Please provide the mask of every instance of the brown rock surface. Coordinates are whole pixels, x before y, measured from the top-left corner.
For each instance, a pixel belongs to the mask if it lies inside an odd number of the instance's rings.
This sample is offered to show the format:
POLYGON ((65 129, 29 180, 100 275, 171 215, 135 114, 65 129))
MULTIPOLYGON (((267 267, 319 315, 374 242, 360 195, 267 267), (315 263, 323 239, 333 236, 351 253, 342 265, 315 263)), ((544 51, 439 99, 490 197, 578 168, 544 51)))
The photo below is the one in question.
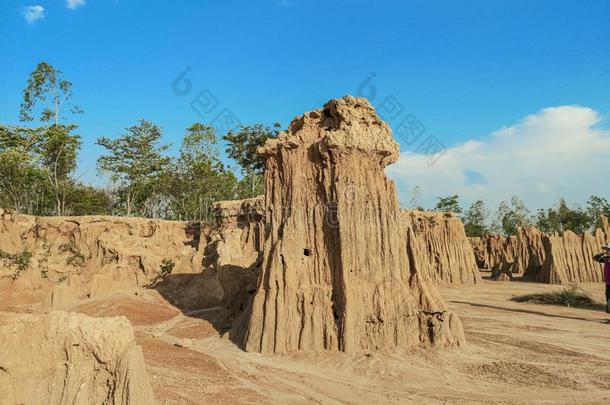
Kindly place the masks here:
POLYGON ((156 284, 155 288, 167 300, 187 313, 213 307, 223 308, 224 325, 230 325, 234 317, 239 315, 245 308, 255 290, 262 256, 262 245, 264 224, 263 217, 263 195, 251 199, 228 201, 222 201, 215 204, 216 216, 216 226, 207 232, 205 246, 202 241, 200 248, 203 252, 202 269, 201 273, 170 275, 156 284))
POLYGON ((224 305, 229 307, 244 310, 243 306, 248 300, 250 293, 254 293, 262 259, 262 255, 264 235, 264 195, 248 199, 233 201, 224 201, 216 203, 217 223, 219 230, 219 239, 216 245, 216 258, 214 266, 224 290, 224 305))
POLYGON ((421 244, 421 249, 425 256, 422 260, 428 259, 431 264, 429 278, 438 284, 452 283, 463 284, 477 283, 481 281, 473 250, 466 235, 463 224, 458 217, 451 213, 431 212, 412 210, 401 210, 401 218, 405 226, 412 228, 414 233, 416 242, 421 244))
POLYGON ((488 269, 496 273, 506 267, 506 263, 511 263, 511 270, 512 274, 523 275, 529 277, 534 274, 538 273, 545 259, 545 250, 542 241, 544 234, 535 228, 519 228, 516 235, 505 237, 498 235, 489 235, 484 238, 470 238, 470 242, 475 252, 478 267, 484 269, 488 269))
POLYGON ((571 282, 603 282, 603 270, 601 265, 591 258, 600 251, 600 246, 610 240, 610 229, 607 218, 603 217, 603 227, 594 231, 578 235, 571 231, 567 231, 561 235, 557 234, 548 235, 535 228, 519 229, 516 235, 508 237, 490 235, 484 239, 470 238, 479 267, 491 269, 493 278, 503 272, 508 272, 513 275, 523 275, 524 279, 553 284, 563 284, 571 282))
POLYGON ((203 252, 206 241, 205 233, 198 223, 179 222, 134 218, 91 216, 83 217, 40 217, 14 214, 0 209, 0 251, 4 257, 0 262, 0 285, 11 284, 2 290, 13 296, 6 298, 16 302, 26 299, 30 301, 44 301, 54 306, 76 299, 149 284, 165 271, 170 270, 172 274, 200 272, 202 268, 203 252), (31 254, 26 266, 20 267, 16 258, 31 254), (29 298, 23 294, 27 291, 32 293, 29 298))
POLYGON ((245 350, 264 353, 321 350, 359 351, 399 346, 432 345, 458 345, 464 340, 460 319, 450 313, 415 258, 420 254, 412 232, 402 228, 394 183, 385 177, 384 167, 398 158, 398 145, 393 141, 389 127, 379 118, 367 100, 348 97, 329 101, 324 107, 295 118, 287 130, 261 148, 260 153, 266 157, 266 235, 262 267, 257 290, 243 332, 245 350))
POLYGON ((147 374, 141 349, 136 344, 133 331, 129 322, 125 317, 103 318, 93 318, 80 314, 70 314, 63 312, 53 312, 45 315, 13 314, 2 313, 0 317, 0 394, 2 404, 153 404, 154 399, 147 374))
POLYGON ((591 258, 599 252, 602 244, 606 244, 610 239, 610 228, 607 218, 603 217, 603 228, 597 229, 592 233, 587 232, 581 235, 568 231, 561 235, 545 235, 543 242, 547 259, 542 266, 539 272, 534 275, 537 281, 554 284, 563 284, 571 282, 603 282, 603 266, 591 258))

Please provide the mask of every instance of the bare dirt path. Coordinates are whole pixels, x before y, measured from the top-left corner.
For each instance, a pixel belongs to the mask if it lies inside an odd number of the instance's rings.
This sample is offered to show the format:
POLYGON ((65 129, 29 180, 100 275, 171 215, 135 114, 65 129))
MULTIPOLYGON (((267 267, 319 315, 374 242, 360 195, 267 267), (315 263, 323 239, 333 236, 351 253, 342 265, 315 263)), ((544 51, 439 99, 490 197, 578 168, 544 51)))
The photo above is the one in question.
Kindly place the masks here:
MULTIPOLYGON (((206 320, 216 308, 185 314, 169 304, 156 291, 144 291, 135 296, 124 295, 89 301, 66 309, 99 316, 125 315, 133 322, 139 344, 143 348, 150 377, 158 401, 164 404, 238 403, 287 403, 360 404, 381 403, 472 404, 519 403, 609 404, 610 398, 610 316, 600 311, 510 302, 513 295, 550 291, 559 287, 522 282, 502 283, 484 281, 482 285, 442 287, 441 292, 451 309, 461 316, 468 341, 467 346, 458 350, 429 352, 418 350, 355 354, 325 353, 269 357, 241 351, 206 320)), ((602 285, 592 284, 583 286, 602 302, 602 285)))

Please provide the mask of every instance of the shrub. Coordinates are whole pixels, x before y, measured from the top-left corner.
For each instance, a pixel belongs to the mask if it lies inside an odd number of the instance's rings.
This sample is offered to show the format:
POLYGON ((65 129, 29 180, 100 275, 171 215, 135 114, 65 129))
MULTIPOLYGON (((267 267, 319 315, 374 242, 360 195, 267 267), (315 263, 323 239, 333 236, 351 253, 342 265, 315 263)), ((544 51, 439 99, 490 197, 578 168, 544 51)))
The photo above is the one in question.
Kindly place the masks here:
POLYGON ((151 288, 155 286, 156 284, 167 276, 172 272, 175 265, 175 263, 170 259, 163 259, 162 263, 161 264, 159 273, 157 275, 146 287, 151 288))
POLYGON ((529 294, 512 298, 513 301, 518 302, 523 302, 539 304, 543 304, 558 305, 570 307, 579 307, 586 308, 595 307, 599 305, 593 298, 576 283, 570 283, 569 285, 560 290, 548 293, 529 294))
POLYGON ((30 261, 32 257, 32 253, 26 249, 16 254, 10 254, 0 249, 0 258, 10 267, 15 267, 16 269, 11 277, 15 280, 19 277, 22 272, 26 270, 29 266, 30 261))
POLYGON ((79 266, 83 266, 86 258, 77 246, 74 240, 70 240, 68 243, 64 244, 59 247, 59 252, 62 253, 69 252, 70 254, 66 261, 67 265, 79 266))

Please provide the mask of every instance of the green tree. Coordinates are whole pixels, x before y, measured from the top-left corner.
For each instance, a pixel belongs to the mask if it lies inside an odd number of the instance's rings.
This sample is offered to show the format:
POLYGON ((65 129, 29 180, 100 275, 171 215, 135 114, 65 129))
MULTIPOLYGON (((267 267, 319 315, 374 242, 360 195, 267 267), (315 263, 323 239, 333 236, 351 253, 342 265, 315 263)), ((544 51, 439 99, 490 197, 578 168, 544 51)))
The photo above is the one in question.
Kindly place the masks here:
POLYGON ((43 170, 33 164, 28 158, 28 156, 14 149, 0 152, 0 206, 7 208, 11 208, 19 213, 34 214, 46 214, 48 205, 51 200, 50 190, 45 185, 47 184, 45 174, 43 170))
POLYGON ((556 208, 541 209, 537 211, 536 226, 543 231, 549 233, 555 232, 560 233, 570 230, 576 233, 580 234, 590 229, 593 220, 586 211, 578 206, 572 209, 567 204, 565 200, 561 198, 556 208))
POLYGON ((112 203, 110 196, 105 190, 88 185, 77 183, 73 183, 68 189, 66 198, 67 200, 67 214, 79 216, 84 215, 107 215, 111 213, 112 203))
POLYGON ((173 218, 184 220, 192 220, 212 222, 214 218, 213 204, 217 201, 235 198, 236 179, 233 173, 225 169, 219 158, 215 128, 196 123, 186 130, 177 161, 171 166, 170 173, 167 177, 167 189, 166 193, 170 198, 169 209, 173 218))
POLYGON ((495 231, 500 231, 506 235, 514 235, 519 227, 527 227, 532 225, 532 222, 530 212, 525 205, 522 200, 515 196, 510 199, 510 204, 503 200, 499 205, 493 227, 495 231))
POLYGON ((77 127, 73 125, 54 125, 46 128, 43 139, 40 144, 40 159, 54 196, 55 205, 54 209, 55 215, 64 215, 66 210, 66 199, 68 190, 72 184, 71 175, 76 168, 77 160, 77 155, 81 145, 81 140, 80 135, 70 133, 77 127))
POLYGON ((105 148, 108 153, 97 158, 98 170, 110 174, 110 179, 118 185, 117 194, 127 216, 143 211, 144 203, 148 198, 152 196, 162 183, 156 179, 165 173, 170 162, 169 157, 164 156, 164 152, 168 149, 169 145, 159 144, 162 134, 161 128, 151 122, 142 119, 137 124, 126 129, 126 132, 114 140, 103 137, 97 140, 97 144, 105 148))
POLYGON ((436 211, 448 212, 452 212, 458 214, 462 213, 462 210, 459 204, 459 195, 452 195, 445 197, 438 197, 438 201, 434 209, 436 211))
POLYGON ((17 127, 8 127, 0 125, 0 203, 2 207, 11 208, 17 212, 31 214, 50 214, 49 206, 51 199, 51 193, 45 172, 39 164, 40 160, 39 155, 42 130, 17 127))
POLYGON ((47 122, 53 120, 55 125, 59 124, 62 109, 65 105, 71 113, 78 113, 82 112, 76 105, 72 104, 72 83, 63 78, 63 73, 45 61, 39 63, 29 76, 26 87, 23 92, 23 101, 20 108, 20 119, 23 121, 33 121, 33 111, 37 104, 41 104, 42 110, 40 116, 40 121, 47 122))
POLYGON ((263 145, 268 139, 277 137, 280 124, 276 123, 273 128, 260 124, 245 126, 240 126, 236 132, 230 130, 223 138, 228 144, 226 151, 227 155, 238 163, 241 167, 244 175, 247 177, 250 184, 250 194, 255 195, 257 191, 262 190, 262 183, 261 176, 265 167, 265 159, 257 154, 257 148, 263 145))
POLYGON ((561 225, 558 213, 555 209, 551 208, 547 209, 538 209, 536 216, 535 223, 536 227, 542 231, 542 232, 549 233, 561 232, 561 225))
POLYGON ((486 208, 484 203, 481 199, 472 204, 464 214, 462 218, 467 236, 483 237, 488 233, 488 229, 486 223, 489 213, 486 208))
POLYGON ((593 195, 592 195, 587 202, 586 212, 592 226, 596 228, 601 228, 602 226, 600 216, 603 215, 610 219, 610 204, 605 198, 593 195))

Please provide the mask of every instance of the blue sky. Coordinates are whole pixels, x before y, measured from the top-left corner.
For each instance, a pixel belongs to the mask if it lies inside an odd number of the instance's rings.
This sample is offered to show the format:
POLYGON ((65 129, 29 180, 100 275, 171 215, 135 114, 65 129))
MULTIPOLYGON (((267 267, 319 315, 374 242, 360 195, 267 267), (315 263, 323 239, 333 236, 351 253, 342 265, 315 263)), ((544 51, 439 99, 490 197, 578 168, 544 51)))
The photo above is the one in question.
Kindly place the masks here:
MULTIPOLYGON (((17 124, 22 90, 29 73, 41 59, 61 69, 74 86, 75 101, 86 113, 74 118, 84 139, 79 168, 85 180, 96 183, 95 160, 102 150, 93 144, 100 135, 113 137, 141 117, 162 125, 167 142, 179 144, 185 127, 196 121, 209 122, 225 108, 243 123, 280 121, 285 127, 294 116, 322 105, 327 99, 356 93, 361 82, 374 72, 373 84, 377 90, 376 104, 391 96, 403 107, 404 114, 411 114, 451 151, 427 171, 409 145, 401 139, 403 154, 400 163, 388 171, 397 181, 403 205, 413 185, 421 185, 423 202, 430 206, 440 193, 459 192, 469 202, 480 197, 493 203, 517 193, 534 206, 551 205, 560 194, 580 203, 591 193, 601 194, 591 173, 609 171, 603 159, 589 161, 587 171, 565 183, 566 176, 547 175, 532 179, 518 168, 523 150, 510 148, 517 144, 527 148, 539 148, 538 164, 557 168, 579 164, 591 151, 583 151, 580 156, 545 155, 545 141, 525 144, 520 137, 539 139, 544 130, 549 142, 564 142, 553 138, 558 121, 580 122, 582 126, 566 134, 566 142, 590 142, 605 149, 609 135, 603 126, 610 111, 610 1, 342 1, 268 0, 246 1, 40 0, 24 1, 4 0, 0 6, 0 95, 0 123, 17 124), (493 163, 469 166, 482 156, 473 154, 470 161, 459 161, 454 155, 470 142, 480 142, 478 152, 485 154, 494 149, 495 136, 505 128, 516 129, 515 142, 501 145, 503 173, 492 176, 493 163), (190 106, 192 99, 206 89, 219 104, 202 119, 190 106), (187 68, 192 90, 186 97, 172 92, 172 81, 187 68), (527 125, 531 117, 554 122, 532 127, 527 125), (25 7, 36 7, 33 21, 24 19, 25 7), (526 184, 532 187, 503 186, 504 176, 508 176, 508 185, 526 184), (562 106, 579 106, 560 110, 544 110, 562 106), (582 132, 582 137, 571 138, 569 134, 582 132), (460 175, 447 182, 454 171, 460 175)), ((389 123, 397 127, 400 118, 389 123)))

